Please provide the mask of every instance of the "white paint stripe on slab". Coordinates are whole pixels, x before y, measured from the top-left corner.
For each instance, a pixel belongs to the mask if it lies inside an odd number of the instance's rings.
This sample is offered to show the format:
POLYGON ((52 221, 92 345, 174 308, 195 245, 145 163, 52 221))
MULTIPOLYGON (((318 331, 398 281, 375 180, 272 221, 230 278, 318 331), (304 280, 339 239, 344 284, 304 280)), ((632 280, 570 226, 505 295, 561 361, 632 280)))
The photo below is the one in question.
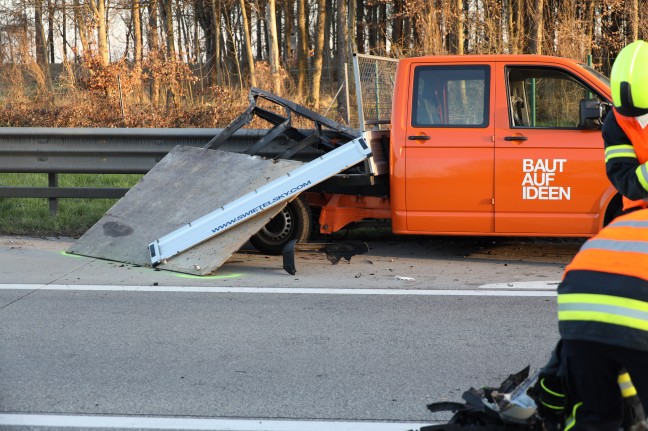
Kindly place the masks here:
POLYGON ((421 296, 490 296, 533 297, 556 296, 555 291, 546 291, 484 290, 440 289, 436 290, 418 289, 376 289, 314 288, 228 287, 192 286, 124 286, 102 285, 69 285, 47 284, 0 284, 0 290, 47 290, 70 291, 107 291, 130 292, 155 292, 178 293, 254 293, 277 294, 305 294, 338 295, 366 295, 421 296))
POLYGON ((526 281, 524 282, 517 282, 497 283, 485 284, 478 287, 481 289, 508 289, 531 290, 554 290, 559 286, 560 281, 526 281))
POLYGON ((148 417, 114 416, 56 415, 22 414, 0 414, 0 425, 9 426, 32 426, 64 428, 99 428, 181 430, 243 431, 395 431, 418 430, 420 427, 434 423, 396 422, 376 422, 314 421, 251 419, 231 419, 148 417))

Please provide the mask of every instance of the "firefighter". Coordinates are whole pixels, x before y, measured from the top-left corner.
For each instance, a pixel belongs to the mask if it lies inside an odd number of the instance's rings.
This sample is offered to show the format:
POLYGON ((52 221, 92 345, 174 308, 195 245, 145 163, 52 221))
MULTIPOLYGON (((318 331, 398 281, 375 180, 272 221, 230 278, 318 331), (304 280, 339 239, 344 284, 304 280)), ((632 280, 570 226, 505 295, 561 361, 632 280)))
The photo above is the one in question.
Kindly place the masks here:
POLYGON ((627 212, 635 209, 648 207, 648 48, 648 43, 638 40, 623 48, 615 60, 611 71, 610 83, 614 108, 605 119, 602 132, 605 145, 605 159, 607 176, 623 198, 623 211, 627 212))
POLYGON ((618 217, 585 243, 566 269, 561 283, 558 288, 558 320, 562 344, 561 353, 566 369, 566 393, 568 393, 571 418, 567 422, 565 431, 596 430, 617 431, 622 422, 623 400, 618 381, 619 376, 624 369, 629 373, 644 411, 648 408, 648 209, 640 209, 618 217))

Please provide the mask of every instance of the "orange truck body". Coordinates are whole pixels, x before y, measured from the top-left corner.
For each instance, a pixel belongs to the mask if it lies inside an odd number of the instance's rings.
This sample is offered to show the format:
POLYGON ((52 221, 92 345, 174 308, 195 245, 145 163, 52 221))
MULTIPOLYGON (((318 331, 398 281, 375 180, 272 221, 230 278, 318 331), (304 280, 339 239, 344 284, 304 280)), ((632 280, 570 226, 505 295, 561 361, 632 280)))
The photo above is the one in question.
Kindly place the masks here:
POLYGON ((604 76, 573 60, 547 56, 519 55, 483 55, 479 56, 433 56, 399 60, 395 79, 389 139, 389 196, 327 195, 321 198, 320 229, 322 233, 332 233, 353 222, 369 218, 390 218, 393 232, 399 234, 541 236, 592 236, 619 210, 619 196, 606 177, 603 144, 600 127, 585 127, 578 117, 580 99, 593 99, 604 105, 611 100, 609 85, 604 76), (422 118, 424 100, 431 100, 437 104, 428 120, 422 118))

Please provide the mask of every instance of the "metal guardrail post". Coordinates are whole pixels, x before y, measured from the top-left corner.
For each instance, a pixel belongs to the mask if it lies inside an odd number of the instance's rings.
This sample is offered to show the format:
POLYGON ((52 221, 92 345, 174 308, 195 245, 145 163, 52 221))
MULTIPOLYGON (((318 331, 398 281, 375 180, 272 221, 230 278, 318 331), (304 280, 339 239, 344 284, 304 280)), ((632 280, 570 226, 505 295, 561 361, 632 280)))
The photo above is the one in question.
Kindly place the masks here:
MULTIPOLYGON (((58 174, 49 172, 48 175, 48 187, 53 188, 58 188, 58 174)), ((55 216, 58 211, 58 199, 54 197, 55 198, 48 198, 49 208, 51 214, 55 216)))

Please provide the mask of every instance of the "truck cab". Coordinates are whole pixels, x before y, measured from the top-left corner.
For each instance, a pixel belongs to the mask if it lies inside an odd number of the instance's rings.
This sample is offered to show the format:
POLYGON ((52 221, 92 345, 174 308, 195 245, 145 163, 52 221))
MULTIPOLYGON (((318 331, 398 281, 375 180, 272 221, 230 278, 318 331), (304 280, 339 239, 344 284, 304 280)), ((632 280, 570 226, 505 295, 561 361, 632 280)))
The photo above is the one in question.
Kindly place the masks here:
POLYGON ((491 56, 438 56, 404 59, 397 66, 392 107, 389 162, 392 229, 395 233, 414 234, 503 235, 518 236, 589 236, 594 234, 620 210, 617 194, 606 177, 598 109, 607 107, 611 99, 608 79, 589 67, 572 60, 547 56, 517 55, 495 55, 491 56))

